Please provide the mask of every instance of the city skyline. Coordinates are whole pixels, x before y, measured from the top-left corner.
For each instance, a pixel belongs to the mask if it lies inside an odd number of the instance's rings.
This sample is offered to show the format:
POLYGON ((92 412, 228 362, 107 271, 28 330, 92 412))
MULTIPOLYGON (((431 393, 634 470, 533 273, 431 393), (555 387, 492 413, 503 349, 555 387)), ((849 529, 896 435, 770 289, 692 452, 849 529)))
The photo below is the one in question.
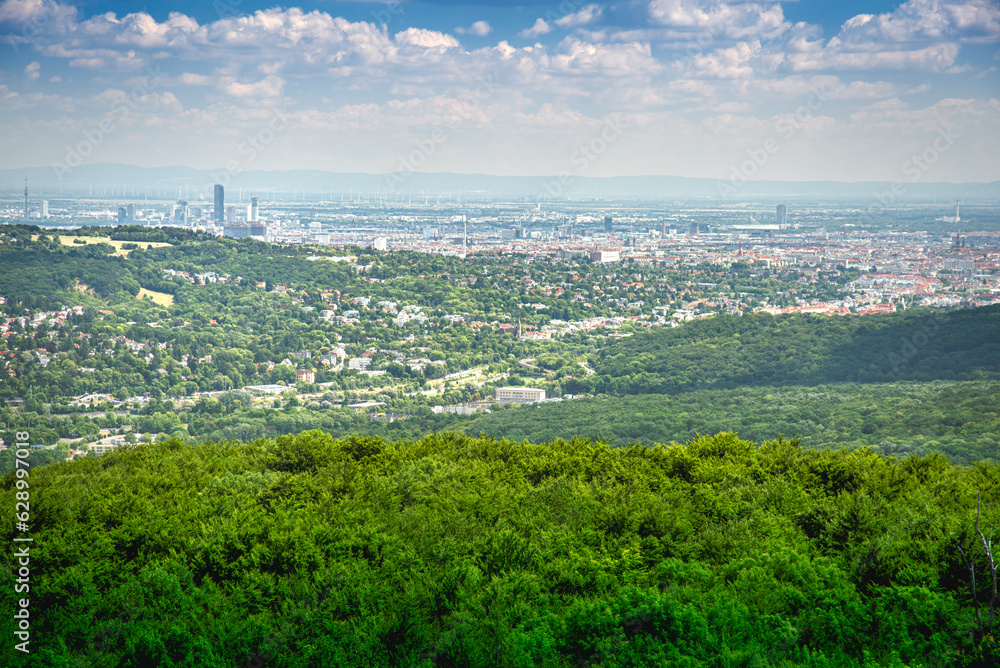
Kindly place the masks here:
POLYGON ((282 8, 263 2, 176 3, 151 9, 137 3, 4 0, 0 5, 1 85, 4 167, 51 167, 58 177, 84 164, 121 163, 150 167, 177 165, 230 172, 305 169, 386 174, 385 190, 404 189, 413 172, 539 176, 564 175, 561 193, 582 177, 669 175, 717 179, 738 190, 747 181, 991 182, 1000 178, 1000 102, 997 98, 1000 57, 1000 5, 995 1, 890 3, 736 2, 681 0, 605 3, 579 1, 466 4, 451 2, 317 2, 282 8))

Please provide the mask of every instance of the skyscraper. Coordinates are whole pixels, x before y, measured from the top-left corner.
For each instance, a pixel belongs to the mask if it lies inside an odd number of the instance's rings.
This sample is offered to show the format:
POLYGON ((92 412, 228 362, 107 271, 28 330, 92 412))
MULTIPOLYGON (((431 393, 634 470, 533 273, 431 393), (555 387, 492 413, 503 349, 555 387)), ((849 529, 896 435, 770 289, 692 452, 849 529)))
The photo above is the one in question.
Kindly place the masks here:
POLYGON ((248 221, 253 223, 258 222, 258 197, 251 197, 251 203, 248 210, 248 221))
POLYGON ((117 212, 117 221, 118 225, 125 225, 127 221, 127 210, 125 206, 119 206, 117 212))
POLYGON ((214 189, 214 219, 217 224, 224 224, 225 220, 224 195, 224 186, 220 184, 215 184, 214 189))
POLYGON ((787 206, 783 204, 776 207, 776 223, 779 225, 785 225, 787 218, 787 206))
POLYGON ((604 226, 606 232, 611 232, 613 229, 613 221, 612 216, 606 215, 604 219, 604 226))
POLYGON ((24 220, 27 221, 29 216, 28 195, 28 191, 27 178, 25 178, 24 201, 24 220))
POLYGON ((135 223, 135 204, 127 204, 127 221, 130 225, 135 223))

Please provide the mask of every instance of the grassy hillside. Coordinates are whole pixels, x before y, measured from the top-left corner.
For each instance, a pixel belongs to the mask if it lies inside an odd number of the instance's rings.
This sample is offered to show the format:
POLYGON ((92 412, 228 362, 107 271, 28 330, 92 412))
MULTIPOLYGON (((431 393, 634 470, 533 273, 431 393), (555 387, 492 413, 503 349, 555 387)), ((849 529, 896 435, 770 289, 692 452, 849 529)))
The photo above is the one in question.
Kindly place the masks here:
MULTIPOLYGON (((974 612, 966 569, 958 549, 973 555, 977 489, 983 493, 983 522, 1000 521, 1000 466, 955 467, 941 457, 892 459, 866 451, 813 451, 784 440, 756 445, 725 434, 680 446, 618 449, 579 440, 542 445, 442 434, 414 442, 332 438, 316 431, 273 440, 188 446, 175 441, 31 471, 31 655, 5 650, 4 665, 17 666, 664 666, 763 666, 988 665, 993 640, 974 641, 974 612)), ((15 477, 8 475, 1 484, 4 508, 15 507, 15 477)), ((978 555, 979 602, 986 596, 983 557, 978 555)), ((15 621, 6 615, 2 632, 11 639, 15 621)), ((19 595, 6 588, 8 611, 19 595)), ((13 549, 0 559, 14 569, 13 549)))
POLYGON ((784 436, 799 437, 804 447, 854 448, 868 446, 887 454, 927 454, 941 451, 954 463, 967 464, 986 459, 996 459, 1000 453, 1000 382, 937 381, 930 383, 905 382, 870 384, 848 383, 807 387, 747 387, 729 390, 699 390, 667 395, 644 395, 583 400, 513 408, 474 419, 460 428, 471 435, 482 432, 497 437, 543 441, 575 436, 613 441, 614 445, 684 442, 699 435, 731 430, 743 438, 759 442, 784 436))

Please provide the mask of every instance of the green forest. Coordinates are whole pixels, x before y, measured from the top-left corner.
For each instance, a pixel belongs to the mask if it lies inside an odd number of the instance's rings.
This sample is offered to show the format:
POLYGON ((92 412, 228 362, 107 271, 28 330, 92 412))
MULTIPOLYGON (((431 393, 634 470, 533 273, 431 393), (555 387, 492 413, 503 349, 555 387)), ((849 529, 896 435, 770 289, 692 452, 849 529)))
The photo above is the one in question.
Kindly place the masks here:
POLYGON ((579 400, 513 408, 480 417, 457 427, 471 434, 485 433, 499 437, 548 441, 576 436, 613 439, 612 445, 684 442, 702 435, 734 430, 740 437, 759 442, 785 436, 798 437, 803 447, 853 448, 867 447, 887 455, 944 453, 953 463, 967 464, 996 458, 1000 436, 1000 383, 984 381, 936 381, 928 383, 904 382, 872 384, 846 383, 814 386, 750 387, 728 390, 699 390, 667 395, 652 394, 579 400))
MULTIPOLYGON (((360 437, 338 439, 312 431, 271 440, 188 445, 175 440, 126 449, 97 459, 58 463, 2 480, 2 503, 11 508, 20 487, 30 490, 32 536, 30 592, 32 654, 12 652, 9 666, 415 666, 989 666, 1000 658, 990 625, 992 583, 977 526, 977 494, 982 494, 980 527, 987 534, 1000 518, 1000 466, 955 467, 940 455, 887 457, 868 450, 812 450, 784 438, 756 444, 729 434, 698 438, 683 445, 614 448, 582 439, 541 444, 453 434, 396 442, 360 437)), ((3 634, 10 639, 17 621, 6 615, 3 634)), ((4 567, 15 568, 12 550, 3 551, 4 567)), ((19 596, 6 588, 9 610, 19 596)))

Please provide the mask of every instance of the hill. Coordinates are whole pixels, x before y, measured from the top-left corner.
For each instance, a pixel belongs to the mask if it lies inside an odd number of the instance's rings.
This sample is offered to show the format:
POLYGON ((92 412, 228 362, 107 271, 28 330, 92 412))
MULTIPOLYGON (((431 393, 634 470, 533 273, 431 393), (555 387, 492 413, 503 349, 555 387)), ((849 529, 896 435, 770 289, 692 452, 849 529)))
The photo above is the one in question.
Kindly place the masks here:
MULTIPOLYGON (((305 190, 312 194, 368 191, 393 191, 415 194, 464 192, 466 201, 497 201, 498 197, 548 198, 544 186, 556 179, 556 175, 503 175, 456 173, 415 172, 402 179, 396 174, 342 173, 319 170, 247 170, 227 175, 227 188, 237 188, 277 190, 282 194, 305 190)), ((50 167, 0 168, 0 190, 19 195, 27 178, 32 187, 67 190, 76 187, 81 190, 94 185, 119 187, 123 184, 172 192, 177 188, 191 188, 192 197, 210 200, 221 170, 200 170, 182 166, 144 167, 123 164, 95 163, 79 166, 67 174, 57 176, 50 167)), ((573 192, 602 199, 617 198, 632 201, 636 197, 658 200, 664 197, 697 197, 724 201, 717 179, 661 175, 639 175, 611 177, 578 176, 574 181, 573 192)), ((883 192, 892 186, 891 182, 779 181, 755 180, 744 184, 740 191, 740 197, 756 197, 781 201, 788 199, 821 197, 870 204, 873 192, 883 192)), ((962 199, 963 203, 979 200, 992 202, 1000 191, 1000 182, 982 183, 929 183, 913 183, 904 199, 908 201, 962 199)))
MULTIPOLYGON (((1000 466, 953 467, 942 456, 885 458, 868 451, 810 451, 784 439, 755 445, 726 434, 669 447, 615 449, 578 439, 543 445, 441 433, 417 442, 354 438, 335 440, 319 431, 276 439, 191 446, 173 441, 30 471, 30 593, 5 592, 10 611, 28 597, 31 654, 8 651, 8 666, 428 666, 754 666, 996 665, 992 635, 980 642, 964 553, 976 559, 980 606, 989 585, 974 529, 977 491, 982 493, 984 527, 999 520, 1000 466)), ((14 508, 17 477, 8 474, 0 483, 3 507, 14 508)), ((7 614, 2 631, 11 637, 18 621, 7 614)), ((14 550, 3 551, 3 566, 15 570, 14 550)))
POLYGON ((454 428, 473 434, 484 433, 499 438, 548 441, 561 437, 603 438, 620 447, 632 443, 651 446, 657 443, 685 442, 700 435, 734 430, 741 437, 761 443, 782 436, 799 438, 804 448, 870 448, 886 454, 928 454, 941 451, 954 463, 967 464, 997 458, 1000 435, 1000 383, 983 381, 937 381, 929 383, 911 382, 739 388, 718 390, 694 390, 675 394, 593 398, 509 409, 482 416, 454 428))
POLYGON ((600 351, 596 365, 597 375, 586 380, 584 389, 615 394, 673 393, 696 389, 717 389, 753 386, 812 385, 840 382, 871 382, 1000 379, 1000 306, 945 312, 917 309, 877 316, 770 315, 766 314, 724 315, 630 337, 600 351))

